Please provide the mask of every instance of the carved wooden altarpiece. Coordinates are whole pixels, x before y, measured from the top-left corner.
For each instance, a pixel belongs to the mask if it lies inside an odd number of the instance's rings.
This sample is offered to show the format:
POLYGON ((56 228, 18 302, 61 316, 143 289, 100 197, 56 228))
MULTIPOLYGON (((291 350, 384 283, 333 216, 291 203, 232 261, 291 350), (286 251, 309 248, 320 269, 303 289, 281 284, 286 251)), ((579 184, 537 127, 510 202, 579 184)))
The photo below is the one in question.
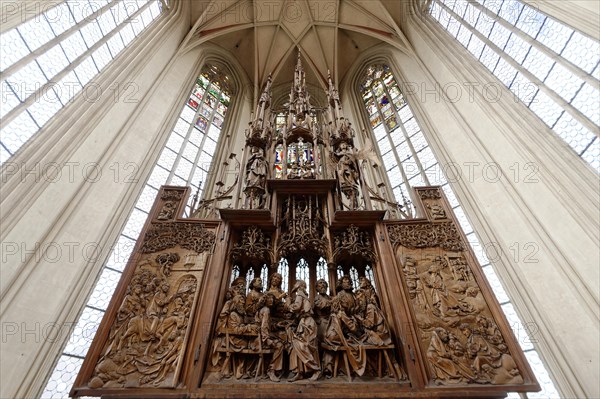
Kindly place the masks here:
POLYGON ((354 148, 354 131, 343 114, 337 91, 329 78, 328 108, 322 115, 310 104, 299 56, 283 128, 275 130, 269 79, 246 133, 243 176, 230 191, 237 193, 227 206, 215 207, 218 198, 203 201, 190 218, 182 218, 190 189, 170 186, 162 187, 132 255, 71 392, 73 396, 156 398, 205 397, 503 397, 509 392, 540 389, 440 187, 415 188, 417 217, 408 217, 397 203, 372 194, 368 179, 360 173, 363 160, 354 148), (318 116, 327 123, 318 125, 318 116))

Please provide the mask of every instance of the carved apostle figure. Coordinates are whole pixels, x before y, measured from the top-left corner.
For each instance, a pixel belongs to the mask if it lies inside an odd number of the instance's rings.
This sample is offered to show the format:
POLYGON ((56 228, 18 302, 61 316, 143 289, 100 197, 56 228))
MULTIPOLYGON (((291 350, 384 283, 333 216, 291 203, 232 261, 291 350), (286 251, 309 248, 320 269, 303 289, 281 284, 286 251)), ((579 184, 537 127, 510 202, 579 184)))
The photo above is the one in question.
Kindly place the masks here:
POLYGON ((365 333, 364 338, 365 344, 381 346, 391 344, 391 338, 387 322, 382 311, 379 307, 377 297, 369 280, 365 277, 361 277, 361 287, 365 301, 365 309, 363 313, 355 315, 356 317, 361 323, 365 333))
MULTIPOLYGON (((244 324, 245 308, 245 298, 235 290, 239 287, 235 286, 233 290, 233 296, 230 302, 226 302, 219 316, 218 327, 221 329, 217 331, 218 335, 213 350, 213 365, 218 361, 218 355, 214 354, 221 349, 228 346, 230 352, 238 352, 248 347, 248 342, 247 335, 257 332, 258 328, 255 324, 244 324), (225 332, 229 332, 229 339, 227 343, 225 332), (221 324, 225 319, 225 325, 221 324)), ((242 358, 235 367, 235 376, 237 379, 241 378, 245 371, 244 359, 242 358)), ((228 370, 227 364, 224 364, 223 370, 228 370)), ((226 362, 230 360, 230 356, 226 356, 226 362)))
POLYGON ((478 381, 483 382, 491 382, 491 376, 486 374, 484 365, 488 365, 494 368, 498 367, 500 363, 500 358, 501 354, 491 346, 489 344, 481 335, 477 329, 472 329, 470 325, 466 323, 462 323, 459 328, 460 330, 467 339, 466 345, 467 355, 472 360, 472 368, 477 372, 478 381))
POLYGON ((319 360, 317 334, 317 325, 312 315, 312 308, 306 290, 306 283, 302 280, 297 280, 291 292, 292 296, 292 301, 288 309, 295 315, 298 323, 294 332, 290 332, 290 339, 292 347, 290 355, 290 370, 295 374, 288 380, 292 382, 300 380, 305 378, 305 373, 312 372, 311 381, 315 381, 321 376, 321 369, 319 360))
POLYGON ((251 209, 260 209, 264 207, 265 201, 265 191, 268 165, 264 157, 264 152, 262 148, 251 146, 251 154, 246 165, 246 185, 245 192, 249 200, 249 205, 251 209))
MULTIPOLYGON (((325 339, 330 318, 331 310, 332 298, 327 294, 328 284, 323 278, 316 281, 316 290, 317 294, 315 296, 313 310, 315 315, 315 319, 317 323, 317 332, 318 342, 325 342, 325 339)), ((333 356, 326 353, 323 357, 323 374, 329 378, 333 375, 333 356)))
POLYGON ((378 300, 377 295, 373 286, 371 282, 368 278, 364 277, 359 277, 359 289, 355 292, 356 307, 355 312, 358 314, 364 315, 368 301, 378 304, 378 300))
POLYGON ((225 334, 227 326, 227 323, 231 309, 233 296, 235 295, 234 289, 229 288, 225 295, 225 302, 221 311, 217 319, 216 326, 215 330, 216 336, 213 342, 213 351, 211 357, 212 365, 216 367, 221 357, 221 353, 217 350, 222 346, 224 346, 225 340, 225 334))
POLYGON ((356 308, 356 301, 352 289, 352 279, 347 275, 343 275, 340 280, 340 288, 332 303, 331 321, 326 336, 326 340, 333 345, 343 344, 342 339, 352 334, 357 338, 358 330, 358 323, 354 317, 354 313, 356 308))
MULTIPOLYGON (((357 307, 355 297, 352 291, 352 281, 349 275, 343 275, 340 280, 340 288, 336 296, 332 301, 332 311, 326 334, 325 341, 328 345, 336 347, 342 346, 346 348, 346 353, 353 370, 359 375, 363 376, 366 366, 366 354, 364 349, 358 342, 361 335, 360 326, 354 314, 357 307)), ((324 360, 328 365, 330 353, 325 353, 324 360)))
POLYGON ((359 177, 353 149, 347 142, 341 142, 335 154, 338 158, 337 170, 340 187, 341 190, 348 199, 350 203, 349 207, 352 211, 358 208, 358 197, 359 177))
POLYGON ((281 273, 273 273, 269 279, 269 285, 268 292, 273 294, 275 303, 273 309, 274 316, 279 317, 283 315, 283 308, 284 300, 287 296, 286 292, 282 290, 282 283, 283 279, 281 273))
POLYGON ((316 292, 313 309, 315 314, 315 319, 318 326, 318 334, 319 340, 321 343, 324 339, 331 311, 331 297, 327 294, 328 284, 323 278, 316 281, 316 292))
POLYGON ((246 279, 243 277, 236 277, 231 284, 230 288, 234 296, 237 295, 241 295, 245 300, 246 294, 246 279))
POLYGON ((428 269, 429 276, 426 284, 431 288, 432 313, 436 316, 443 318, 449 316, 456 316, 458 309, 458 301, 449 293, 442 276, 440 272, 441 264, 436 262, 428 269))
POLYGON ((476 317, 476 321, 478 328, 478 330, 485 339, 492 345, 497 347, 499 345, 504 343, 504 340, 500 331, 498 327, 494 321, 490 318, 484 315, 480 315, 476 317))
POLYGON ((475 379, 474 373, 467 367, 463 363, 463 353, 455 353, 456 347, 453 348, 450 341, 450 335, 448 331, 441 327, 436 327, 433 332, 427 353, 427 357, 434 373, 434 379, 437 384, 445 384, 466 383, 475 379))
POLYGON ((252 280, 250 284, 250 289, 246 297, 245 308, 247 317, 253 318, 256 314, 260 307, 262 307, 262 299, 263 295, 262 290, 263 290, 262 281, 261 277, 257 277, 252 280))
POLYGON ((246 187, 251 187, 260 188, 264 189, 266 181, 267 171, 267 164, 264 158, 264 153, 262 149, 258 147, 252 146, 251 149, 251 154, 248 160, 246 168, 246 187))
POLYGON ((260 335, 263 348, 271 348, 275 350, 270 361, 267 373, 270 380, 274 382, 279 382, 280 380, 277 375, 283 368, 283 355, 284 343, 275 330, 275 326, 272 322, 271 315, 271 310, 275 303, 273 294, 269 292, 263 296, 262 307, 256 314, 255 318, 260 330, 260 335))

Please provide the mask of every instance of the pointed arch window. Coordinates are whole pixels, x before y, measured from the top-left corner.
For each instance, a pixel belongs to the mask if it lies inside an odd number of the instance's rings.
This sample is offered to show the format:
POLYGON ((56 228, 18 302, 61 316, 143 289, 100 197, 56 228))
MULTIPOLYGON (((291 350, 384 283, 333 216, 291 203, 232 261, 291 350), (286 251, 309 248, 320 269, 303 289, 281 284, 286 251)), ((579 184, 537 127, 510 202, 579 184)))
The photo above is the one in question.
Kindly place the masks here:
MULTIPOLYGON (((517 315, 511 302, 489 261, 464 212, 442 172, 442 170, 404 96, 389 66, 385 64, 374 64, 366 68, 359 85, 360 94, 371 124, 373 136, 377 142, 396 201, 404 203, 409 209, 413 206, 407 202, 412 187, 428 185, 441 185, 457 219, 481 265, 490 284, 521 345, 522 349, 530 361, 537 378, 544 387, 544 397, 558 397, 558 393, 531 342, 526 329, 517 315)), ((340 270, 338 267, 338 279, 340 270)))
POLYGON ((428 185, 445 184, 445 180, 439 169, 437 162, 414 117, 388 65, 382 64, 368 66, 360 85, 361 96, 377 143, 381 153, 385 169, 392 184, 391 188, 397 201, 405 206, 410 215, 415 213, 412 205, 410 187, 428 185))
MULTIPOLYGON (((224 118, 229 105, 231 89, 228 76, 216 66, 208 64, 204 67, 189 95, 184 101, 182 110, 164 147, 129 217, 102 270, 98 281, 48 381, 42 396, 43 398, 66 397, 83 361, 92 339, 111 298, 132 251, 161 185, 188 185, 201 196, 204 181, 209 170, 221 131, 218 120, 224 118), (200 104, 207 104, 206 126, 198 127, 197 122, 202 110, 200 104)), ((233 278, 240 276, 239 266, 234 266, 232 273, 233 278)))
POLYGON ((281 289, 286 292, 288 291, 289 285, 289 267, 288 260, 285 258, 281 258, 280 262, 279 262, 277 271, 282 277, 282 285, 281 289))
POLYGON ((373 270, 370 264, 365 267, 365 277, 370 280, 371 283, 376 290, 377 290, 374 274, 373 270))
POLYGON ((246 292, 248 292, 249 291, 252 280, 255 278, 255 273, 252 267, 250 268, 249 268, 246 274, 246 292))
POLYGON ((329 277, 327 261, 322 257, 320 257, 317 263, 317 280, 323 279, 324 280, 329 284, 329 277))
POLYGON ((600 113, 597 106, 600 102, 600 42, 577 31, 555 19, 518 0, 435 0, 430 10, 431 16, 454 37, 513 93, 515 97, 532 111, 582 158, 600 172, 600 113))
POLYGON ((268 266, 265 264, 262 265, 260 277, 261 277, 263 287, 265 287, 265 290, 268 286, 268 266))
POLYGON ((163 3, 159 0, 96 0, 78 1, 68 0, 45 10, 39 15, 2 34, 0 41, 0 61, 2 106, 0 112, 0 164, 5 162, 45 125, 59 111, 66 106, 114 59, 163 12, 163 3))
POLYGON ((338 282, 344 275, 344 271, 341 265, 338 265, 337 268, 337 276, 338 282))
POLYGON ((352 281, 353 289, 356 290, 359 288, 359 276, 358 271, 355 266, 351 266, 350 270, 350 274, 349 274, 352 281))
POLYGON ((239 265, 234 265, 232 269, 230 281, 230 284, 232 284, 234 280, 240 276, 240 269, 239 265))
POLYGON ((307 291, 310 296, 311 286, 309 272, 309 266, 307 261, 303 258, 302 258, 298 261, 296 269, 296 280, 302 280, 306 282, 307 284, 307 291))

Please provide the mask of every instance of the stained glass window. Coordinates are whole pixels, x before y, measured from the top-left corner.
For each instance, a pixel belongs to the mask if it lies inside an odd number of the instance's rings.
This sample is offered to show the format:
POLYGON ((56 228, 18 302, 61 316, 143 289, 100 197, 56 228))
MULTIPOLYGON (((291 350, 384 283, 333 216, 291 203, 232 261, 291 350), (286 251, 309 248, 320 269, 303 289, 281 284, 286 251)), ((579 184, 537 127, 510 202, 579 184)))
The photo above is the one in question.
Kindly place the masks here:
POLYGON ((600 43, 545 14, 516 0, 491 0, 472 2, 465 0, 436 0, 430 10, 432 16, 507 87, 514 93, 515 98, 531 109, 542 121, 560 137, 582 158, 600 172, 600 112, 598 108, 600 101, 600 83, 598 73, 600 69, 600 43), (451 27, 461 27, 458 32, 451 27))
MULTIPOLYGON (((510 304, 509 299, 492 267, 484 249, 479 242, 468 220, 445 177, 449 169, 440 166, 407 102, 403 99, 398 107, 394 101, 393 109, 398 118, 399 123, 395 128, 381 122, 373 128, 373 136, 377 142, 390 183, 397 201, 403 204, 410 195, 409 189, 416 186, 433 185, 441 185, 458 221, 479 261, 498 300, 506 313, 506 305, 510 304)), ((378 64, 367 68, 359 89, 363 99, 380 98, 388 93, 395 92, 398 99, 404 97, 388 65, 378 64), (385 80, 384 91, 377 96, 374 86, 380 87, 381 80, 385 80)), ((538 358, 533 346, 527 346, 530 341, 526 330, 515 312, 512 319, 519 322, 511 324, 525 354, 532 352, 538 358)), ((540 381, 549 381, 548 374, 542 363, 538 361, 533 370, 540 381)), ((553 384, 544 385, 545 397, 559 397, 553 384)), ((381 113, 384 106, 378 100, 376 112, 381 113)), ((365 275, 373 273, 369 265, 365 270, 365 275)), ((373 112, 366 105, 365 109, 368 114, 373 112)))
MULTIPOLYGON (((205 133, 196 128, 194 122, 200 111, 190 104, 188 96, 183 102, 181 112, 152 171, 122 232, 101 272, 101 276, 77 324, 84 323, 84 319, 93 309, 103 314, 114 291, 160 187, 169 184, 191 186, 192 191, 202 195, 203 183, 206 179, 219 135, 221 130, 212 124, 205 133)), ((66 398, 79 369, 80 365, 91 340, 82 340, 81 331, 95 330, 102 317, 90 317, 85 328, 75 329, 71 335, 66 347, 43 393, 42 398, 66 398), (77 342, 77 351, 71 350, 77 342)), ((196 93, 200 101, 208 95, 201 83, 224 79, 221 71, 212 65, 206 65, 191 92, 196 93)), ((209 95, 215 97, 226 108, 230 100, 229 93, 230 89, 225 82, 221 84, 222 91, 209 95)), ((236 264, 232 271, 232 279, 240 276, 240 269, 236 264)), ((211 108, 209 120, 215 116, 215 110, 211 108)), ((189 203, 185 215, 190 213, 189 203)))
POLYGON ((375 139, 378 145, 389 180, 397 201, 405 206, 411 214, 414 210, 411 204, 410 194, 406 187, 415 185, 414 182, 419 181, 425 185, 446 183, 442 176, 436 178, 425 171, 438 169, 437 162, 433 156, 416 120, 406 102, 398 84, 388 65, 378 64, 367 68, 360 87, 362 97, 366 105, 366 110, 369 115, 375 139), (389 98, 395 99, 389 103, 389 98))
POLYGON ((282 160, 283 154, 283 146, 284 145, 280 144, 276 146, 275 153, 274 164, 275 178, 280 180, 283 176, 283 164, 282 160))
MULTIPOLYGON (((299 141, 288 144, 287 149, 287 177, 291 178, 314 177, 314 168, 313 147, 312 143, 305 142, 301 139, 297 140, 299 141)), ((277 153, 276 155, 276 167, 277 165, 277 153)))
POLYGON ((102 70, 136 37, 162 13, 162 4, 160 0, 131 0, 103 1, 92 0, 88 1, 66 1, 53 7, 41 7, 45 10, 39 15, 0 35, 0 60, 2 108, 0 116, 0 164, 5 162, 42 128, 64 107, 102 70))

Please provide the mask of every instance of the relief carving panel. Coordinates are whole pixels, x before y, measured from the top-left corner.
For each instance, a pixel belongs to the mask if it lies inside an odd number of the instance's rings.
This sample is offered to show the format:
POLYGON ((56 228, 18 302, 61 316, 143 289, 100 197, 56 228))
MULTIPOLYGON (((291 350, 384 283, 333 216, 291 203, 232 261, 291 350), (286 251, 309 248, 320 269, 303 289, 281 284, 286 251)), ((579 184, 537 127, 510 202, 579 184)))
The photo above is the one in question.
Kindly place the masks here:
POLYGON ((476 383, 481 384, 522 384, 523 380, 478 285, 473 276, 469 265, 462 253, 437 251, 433 247, 425 250, 404 250, 401 256, 402 271, 420 334, 422 347, 426 352, 432 378, 435 384, 443 385, 476 383))
POLYGON ((523 384, 524 380, 509 350, 504 337, 473 273, 473 267, 479 267, 466 251, 467 244, 462 240, 454 221, 439 221, 437 216, 451 211, 445 208, 440 195, 424 189, 420 193, 430 222, 409 223, 388 225, 387 229, 399 263, 402 268, 402 276, 407 289, 411 306, 417 325, 422 352, 426 360, 431 382, 436 385, 489 384, 523 384), (437 209, 443 211, 434 213, 431 209, 437 209))
POLYGON ((131 388, 173 388, 177 386, 186 346, 189 338, 192 318, 204 270, 214 238, 214 232, 206 229, 200 224, 175 222, 153 224, 144 237, 140 257, 135 265, 133 274, 109 331, 87 386, 92 389, 131 388))

